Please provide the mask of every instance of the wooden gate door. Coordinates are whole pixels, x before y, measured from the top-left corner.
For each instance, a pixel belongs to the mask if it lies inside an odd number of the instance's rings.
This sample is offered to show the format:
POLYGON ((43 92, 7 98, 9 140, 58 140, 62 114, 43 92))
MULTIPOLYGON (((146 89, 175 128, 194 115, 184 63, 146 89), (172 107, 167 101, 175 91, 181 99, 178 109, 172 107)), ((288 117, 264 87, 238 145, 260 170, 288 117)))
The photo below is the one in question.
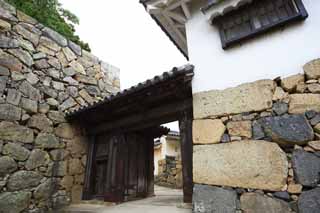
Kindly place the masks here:
POLYGON ((100 199, 105 201, 118 203, 139 198, 147 197, 149 190, 150 173, 154 174, 150 170, 150 163, 153 164, 150 158, 150 148, 153 143, 150 146, 151 141, 142 135, 135 133, 113 135, 103 134, 95 137, 89 149, 88 159, 84 189, 84 199, 100 199))

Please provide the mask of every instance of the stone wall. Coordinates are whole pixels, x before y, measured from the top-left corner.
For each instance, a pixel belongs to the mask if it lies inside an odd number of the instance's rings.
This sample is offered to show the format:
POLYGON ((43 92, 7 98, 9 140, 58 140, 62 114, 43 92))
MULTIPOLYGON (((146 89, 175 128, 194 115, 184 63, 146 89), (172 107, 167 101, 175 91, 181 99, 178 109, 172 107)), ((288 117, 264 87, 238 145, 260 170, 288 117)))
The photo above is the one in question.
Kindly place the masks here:
POLYGON ((304 73, 281 79, 258 81, 223 90, 198 93, 194 95, 194 113, 193 132, 194 152, 193 163, 194 189, 193 212, 197 213, 214 212, 239 212, 280 213, 291 212, 312 213, 319 212, 320 208, 320 81, 320 59, 309 62, 304 67, 304 73))
POLYGON ((173 188, 181 189, 183 185, 182 170, 182 164, 181 160, 176 157, 166 156, 166 158, 158 161, 158 174, 155 178, 155 184, 166 187, 173 188))
POLYGON ((119 91, 119 70, 94 56, 60 35, 0 0, 0 213, 32 212, 45 212, 80 200, 86 161, 86 139, 81 133, 80 129, 67 123, 64 117, 64 112, 87 105, 119 91))

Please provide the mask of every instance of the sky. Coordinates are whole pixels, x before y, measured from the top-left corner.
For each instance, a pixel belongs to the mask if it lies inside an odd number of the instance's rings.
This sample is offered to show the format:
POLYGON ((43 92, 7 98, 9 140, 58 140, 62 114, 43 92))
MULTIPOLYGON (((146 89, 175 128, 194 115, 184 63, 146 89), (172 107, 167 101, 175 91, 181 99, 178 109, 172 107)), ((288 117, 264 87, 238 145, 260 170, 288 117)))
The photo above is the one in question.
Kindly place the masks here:
MULTIPOLYGON (((76 28, 76 33, 81 39, 89 44, 93 54, 102 60, 120 68, 120 81, 122 90, 170 70, 174 67, 186 64, 186 60, 161 29, 153 20, 145 10, 138 0, 65 0, 59 0, 63 7, 69 10, 79 17, 80 23, 76 28)), ((172 130, 178 130, 177 123, 168 125, 172 130)))
POLYGON ((84 42, 88 42, 92 50, 92 53, 102 60, 120 68, 120 73, 121 89, 127 88, 154 76, 170 70, 175 66, 180 66, 187 63, 186 59, 182 55, 165 34, 149 15, 141 4, 136 0, 64 0, 59 0, 63 7, 68 9, 79 17, 80 21, 80 25, 76 26, 76 32, 84 42))

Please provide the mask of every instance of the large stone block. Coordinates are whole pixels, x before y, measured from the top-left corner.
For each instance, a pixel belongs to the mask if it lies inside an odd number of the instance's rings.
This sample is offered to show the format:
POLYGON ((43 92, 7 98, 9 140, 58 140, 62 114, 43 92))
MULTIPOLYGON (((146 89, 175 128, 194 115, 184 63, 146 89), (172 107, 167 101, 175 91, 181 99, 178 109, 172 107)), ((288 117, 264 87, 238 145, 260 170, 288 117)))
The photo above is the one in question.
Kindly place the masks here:
POLYGON ((16 160, 20 161, 24 161, 29 157, 30 151, 18 144, 14 143, 7 143, 3 148, 3 153, 4 155, 8 155, 16 160))
POLYGON ((266 117, 258 120, 258 122, 261 126, 266 136, 273 141, 283 146, 304 145, 313 140, 314 136, 314 132, 308 121, 304 115, 283 115, 285 116, 270 117, 266 117))
POLYGON ((211 117, 216 116, 220 116, 232 114, 238 114, 243 112, 258 111, 264 110, 272 107, 272 101, 273 95, 275 88, 275 83, 271 80, 262 80, 256 82, 244 84, 233 88, 229 88, 224 90, 215 90, 204 92, 197 93, 193 95, 194 115, 195 119, 211 117))
POLYGON ((13 172, 17 170, 18 166, 17 168, 17 163, 12 158, 8 156, 2 156, 4 157, 0 157, 0 177, 4 176, 13 172))
POLYGON ((259 189, 274 191, 280 191, 285 187, 288 170, 288 163, 286 155, 277 144, 263 141, 241 141, 231 143, 208 145, 194 146, 193 159, 193 182, 201 184, 218 185, 236 187, 259 189))
POLYGON ((305 64, 303 68, 306 75, 307 79, 318 79, 320 76, 320 59, 316 59, 316 60, 311 61, 306 64, 305 64))
POLYGON ((297 114, 304 113, 307 111, 311 111, 312 110, 318 112, 320 112, 320 94, 293 94, 291 95, 290 96, 289 109, 289 113, 293 114, 297 114))
POLYGON ((34 139, 34 134, 32 130, 23 126, 18 125, 13 123, 4 121, 0 123, 0 139, 4 140, 21 142, 24 143, 32 143, 34 139))
POLYGON ((70 124, 67 123, 63 123, 61 124, 56 128, 54 132, 56 136, 63 138, 70 139, 74 138, 75 133, 74 130, 70 124))
POLYGON ((284 201, 277 199, 272 198, 256 193, 246 193, 241 196, 240 201, 241 199, 241 210, 245 213, 290 213, 292 212, 289 206, 289 204, 284 201))
POLYGON ((193 194, 193 213, 229 213, 236 213, 237 203, 237 195, 235 191, 225 189, 217 187, 205 185, 200 185, 196 184, 194 187, 193 194))
POLYGON ((315 187, 320 181, 320 158, 315 155, 311 153, 309 153, 303 150, 295 150, 292 156, 292 164, 296 181, 301 184, 308 187, 315 187))
POLYGON ((40 200, 46 200, 48 199, 54 194, 58 191, 59 184, 57 179, 53 178, 49 179, 48 179, 43 183, 41 184, 35 189, 34 194, 35 199, 40 200))
POLYGON ((15 121, 16 121, 20 120, 22 111, 21 108, 8 104, 0 104, 0 120, 15 121))
POLYGON ((54 149, 61 148, 62 146, 57 138, 53 135, 52 134, 40 133, 37 137, 35 141, 35 146, 40 148, 49 149, 54 149))
POLYGON ((49 154, 46 152, 39 149, 36 149, 32 151, 29 158, 26 163, 25 166, 28 170, 32 170, 41 166, 45 166, 49 163, 50 159, 49 154))
POLYGON ((303 83, 305 79, 303 74, 298 74, 296 75, 290 76, 281 80, 281 85, 286 91, 290 92, 296 89, 296 88, 299 83, 303 83))
POLYGON ((43 177, 39 174, 37 172, 29 171, 18 171, 11 176, 8 181, 7 187, 9 191, 14 191, 21 190, 34 187, 38 185, 43 177))
POLYGON ((299 213, 319 213, 320 207, 320 187, 311 190, 303 192, 299 198, 298 203, 298 205, 299 213))
POLYGON ((15 213, 20 212, 27 208, 29 206, 32 194, 31 192, 27 192, 22 191, 18 192, 8 192, 0 193, 0 212, 3 213, 15 213))
POLYGON ((216 143, 220 142, 221 138, 224 133, 226 129, 226 128, 222 121, 218 119, 214 120, 209 119, 206 119, 202 120, 194 120, 193 123, 193 143, 196 144, 205 144, 216 143))

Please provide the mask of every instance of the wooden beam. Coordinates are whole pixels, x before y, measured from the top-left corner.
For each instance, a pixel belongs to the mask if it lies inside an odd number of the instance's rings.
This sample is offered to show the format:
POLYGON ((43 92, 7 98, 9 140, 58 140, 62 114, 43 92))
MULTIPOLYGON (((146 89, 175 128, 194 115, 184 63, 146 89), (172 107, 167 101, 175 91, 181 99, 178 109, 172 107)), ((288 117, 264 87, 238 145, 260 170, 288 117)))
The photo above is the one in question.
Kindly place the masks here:
POLYGON ((168 25, 169 26, 170 26, 172 30, 176 35, 183 43, 184 45, 188 45, 187 44, 186 36, 181 33, 178 29, 178 28, 175 27, 175 24, 170 17, 164 14, 163 17, 167 23, 168 25))
POLYGON ((185 24, 187 20, 186 17, 183 16, 183 15, 169 11, 164 11, 163 14, 173 19, 182 24, 185 24))
POLYGON ((181 6, 182 4, 190 2, 192 0, 181 0, 177 1, 177 2, 170 5, 165 9, 172 10, 176 9, 176 8, 181 6))
POLYGON ((143 127, 147 127, 146 125, 154 126, 164 124, 159 122, 169 122, 173 119, 177 119, 180 112, 188 109, 192 108, 192 99, 188 99, 183 101, 170 103, 165 105, 137 113, 111 121, 107 122, 103 122, 95 126, 96 127, 91 126, 86 128, 89 134, 96 134, 100 132, 105 132, 110 131, 116 129, 124 128, 128 129, 131 127, 140 129, 143 127))
POLYGON ((190 19, 191 18, 191 14, 189 9, 186 3, 182 3, 181 6, 184 13, 187 19, 190 19))

